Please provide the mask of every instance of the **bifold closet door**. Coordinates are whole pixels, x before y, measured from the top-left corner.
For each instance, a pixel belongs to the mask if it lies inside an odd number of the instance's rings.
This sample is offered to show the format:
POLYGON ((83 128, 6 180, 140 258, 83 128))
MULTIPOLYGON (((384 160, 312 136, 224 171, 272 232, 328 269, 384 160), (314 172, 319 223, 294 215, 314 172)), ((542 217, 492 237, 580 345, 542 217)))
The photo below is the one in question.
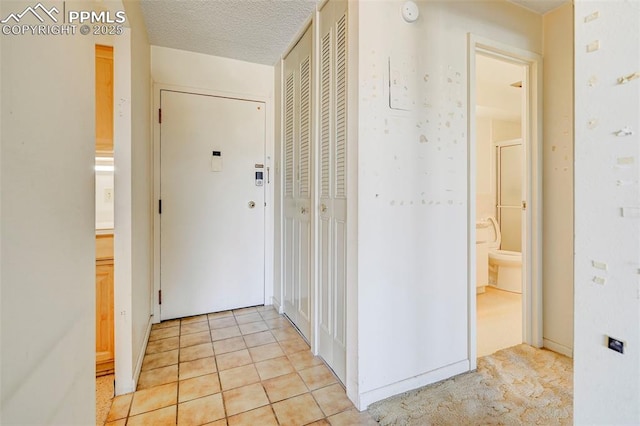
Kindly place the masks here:
POLYGON ((344 384, 346 377, 346 247, 347 213, 346 175, 347 133, 347 29, 346 2, 328 2, 320 13, 319 70, 319 202, 318 247, 319 251, 318 304, 318 352, 344 384))
POLYGON ((312 32, 309 28, 284 61, 284 100, 283 104, 284 128, 283 174, 284 182, 283 192, 284 196, 283 252, 284 258, 284 312, 309 341, 311 321, 312 269, 312 223, 311 219, 312 137, 312 56, 312 32))

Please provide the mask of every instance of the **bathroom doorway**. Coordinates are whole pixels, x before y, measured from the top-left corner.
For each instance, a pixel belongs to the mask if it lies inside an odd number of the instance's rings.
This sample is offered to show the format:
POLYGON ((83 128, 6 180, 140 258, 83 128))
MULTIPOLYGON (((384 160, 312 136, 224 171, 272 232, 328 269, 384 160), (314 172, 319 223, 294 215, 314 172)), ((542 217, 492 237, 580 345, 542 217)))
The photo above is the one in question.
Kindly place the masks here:
POLYGON ((539 271, 539 256, 534 248, 538 246, 537 211, 540 205, 536 201, 539 187, 538 158, 539 137, 538 122, 539 57, 532 53, 522 51, 470 36, 470 86, 470 189, 469 258, 474 260, 470 265, 470 358, 473 367, 477 358, 524 342, 537 347, 541 346, 541 317, 539 271))

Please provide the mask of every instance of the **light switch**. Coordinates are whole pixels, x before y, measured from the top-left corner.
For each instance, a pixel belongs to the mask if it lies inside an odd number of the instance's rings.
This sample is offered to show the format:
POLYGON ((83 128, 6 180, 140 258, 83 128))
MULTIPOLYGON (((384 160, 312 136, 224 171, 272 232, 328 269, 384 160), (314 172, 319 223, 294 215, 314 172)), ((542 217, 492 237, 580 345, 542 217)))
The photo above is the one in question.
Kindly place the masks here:
POLYGON ((221 172, 223 169, 221 153, 220 151, 213 151, 212 155, 211 164, 211 171, 214 172, 221 172))

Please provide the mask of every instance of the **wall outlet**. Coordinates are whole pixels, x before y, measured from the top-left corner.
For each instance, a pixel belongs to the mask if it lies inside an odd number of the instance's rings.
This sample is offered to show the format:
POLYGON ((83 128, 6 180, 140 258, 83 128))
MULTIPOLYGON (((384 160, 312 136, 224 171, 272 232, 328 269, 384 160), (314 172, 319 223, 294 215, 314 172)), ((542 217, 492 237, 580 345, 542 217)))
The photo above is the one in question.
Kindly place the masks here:
POLYGON ((104 190, 104 201, 107 202, 112 202, 113 200, 113 188, 107 188, 105 189, 104 190))

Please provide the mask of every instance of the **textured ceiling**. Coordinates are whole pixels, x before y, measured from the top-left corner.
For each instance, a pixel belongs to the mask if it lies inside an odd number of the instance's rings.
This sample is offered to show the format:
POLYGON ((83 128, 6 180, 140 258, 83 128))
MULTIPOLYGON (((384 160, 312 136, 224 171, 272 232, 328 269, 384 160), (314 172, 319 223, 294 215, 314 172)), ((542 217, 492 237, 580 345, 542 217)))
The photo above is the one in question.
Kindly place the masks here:
MULTIPOLYGON (((321 0, 141 0, 141 6, 151 44, 156 45, 269 65, 274 65, 298 32, 303 24, 321 0)), ((541 14, 545 13, 571 0, 508 0, 514 3, 541 14)))
POLYGON ((317 0, 141 0, 141 6, 151 44, 268 65, 275 64, 315 8, 317 0))
POLYGON ((570 3, 570 0, 508 0, 511 2, 517 4, 535 12, 540 14, 544 14, 566 3, 570 3))

